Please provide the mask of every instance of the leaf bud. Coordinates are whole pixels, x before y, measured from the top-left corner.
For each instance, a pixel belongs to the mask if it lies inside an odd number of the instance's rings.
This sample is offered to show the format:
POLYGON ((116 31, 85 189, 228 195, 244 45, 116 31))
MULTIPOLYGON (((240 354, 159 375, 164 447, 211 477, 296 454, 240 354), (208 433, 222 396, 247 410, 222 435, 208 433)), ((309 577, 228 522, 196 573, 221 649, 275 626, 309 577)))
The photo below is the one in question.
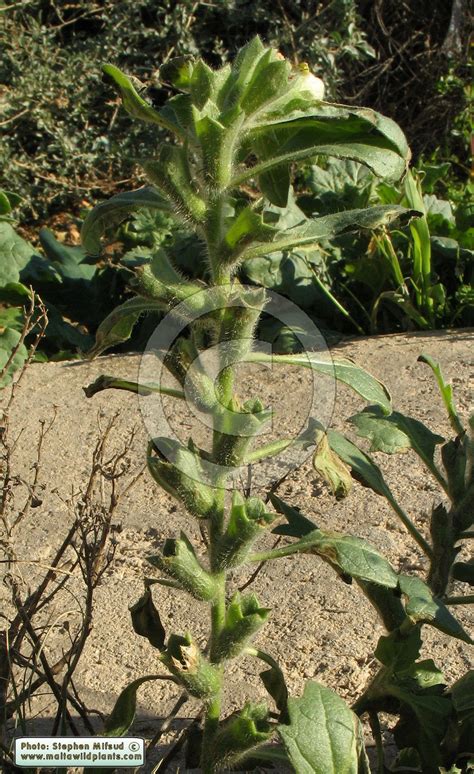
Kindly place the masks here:
POLYGON ((213 576, 202 567, 196 555, 192 545, 184 533, 181 533, 180 539, 169 539, 165 541, 162 554, 147 556, 148 562, 179 582, 185 590, 192 594, 197 600, 211 600, 216 594, 216 585, 213 576))
POLYGON ((171 495, 182 502, 190 513, 199 518, 209 518, 215 513, 217 506, 216 490, 203 482, 204 475, 199 456, 196 451, 186 448, 176 441, 164 438, 158 438, 148 444, 147 462, 149 470, 156 482, 171 495))
POLYGON ((228 771, 235 768, 242 768, 238 763, 254 752, 258 755, 258 746, 268 741, 271 736, 271 729, 268 719, 268 710, 265 704, 256 705, 248 702, 240 712, 232 715, 222 723, 212 742, 212 749, 209 756, 214 771, 228 771))
POLYGON ((262 500, 255 498, 244 499, 238 491, 233 492, 232 503, 228 525, 218 544, 216 554, 216 566, 223 569, 239 566, 244 563, 248 554, 257 538, 262 532, 275 519, 275 514, 267 511, 265 504, 262 500))
POLYGON ((220 634, 217 646, 217 653, 220 660, 232 658, 240 654, 244 648, 265 622, 270 612, 269 608, 261 608, 255 595, 247 595, 242 597, 239 592, 236 592, 229 604, 226 611, 225 624, 220 634))

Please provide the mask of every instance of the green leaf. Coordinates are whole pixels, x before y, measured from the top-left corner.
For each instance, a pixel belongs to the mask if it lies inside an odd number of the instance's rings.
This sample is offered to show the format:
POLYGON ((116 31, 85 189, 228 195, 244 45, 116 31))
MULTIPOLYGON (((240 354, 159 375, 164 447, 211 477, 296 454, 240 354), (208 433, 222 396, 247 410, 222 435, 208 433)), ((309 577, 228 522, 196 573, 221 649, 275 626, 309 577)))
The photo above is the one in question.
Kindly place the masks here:
POLYGON ((398 576, 388 562, 381 556, 377 550, 364 540, 354 536, 334 533, 326 533, 319 531, 320 535, 314 538, 313 551, 332 565, 338 567, 343 573, 360 580, 369 581, 388 588, 396 588, 398 580, 398 576))
POLYGON ((388 692, 395 696, 402 704, 400 712, 401 718, 395 729, 395 737, 398 747, 414 747, 418 752, 422 761, 422 771, 431 772, 438 771, 438 766, 442 763, 441 750, 441 743, 446 733, 452 708, 450 699, 435 692, 437 688, 422 691, 411 685, 409 681, 403 681, 398 684, 390 684, 387 688, 388 692))
POLYGON ((0 217, 6 216, 10 214, 12 210, 20 204, 22 200, 22 197, 15 193, 1 189, 0 190, 0 217))
POLYGON ((336 693, 322 685, 310 681, 305 684, 303 696, 298 699, 292 698, 288 699, 289 725, 278 725, 278 732, 284 744, 290 760, 298 774, 357 774, 359 770, 361 740, 359 720, 346 704, 336 693))
POLYGON ((321 155, 326 155, 358 161, 368 167, 378 176, 390 180, 398 180, 403 174, 411 157, 405 137, 395 122, 371 110, 364 108, 353 108, 343 105, 319 103, 306 110, 280 111, 282 115, 257 113, 253 130, 249 125, 249 141, 266 135, 269 130, 278 141, 280 150, 277 155, 260 155, 259 162, 252 172, 256 175, 278 166, 321 155))
POLYGON ((355 478, 378 494, 384 496, 394 507, 398 506, 387 484, 379 467, 368 456, 346 437, 334 430, 328 430, 328 439, 331 447, 350 467, 355 478))
POLYGON ((159 73, 160 81, 169 82, 176 88, 184 91, 190 88, 193 71, 194 58, 190 55, 184 55, 170 59, 170 60, 159 68, 159 73))
POLYGON ((180 212, 182 217, 188 217, 197 222, 203 221, 206 210, 206 205, 204 201, 199 195, 194 184, 193 177, 189 164, 188 156, 185 147, 173 146, 169 144, 163 144, 159 150, 158 158, 151 161, 146 161, 142 163, 143 168, 149 179, 158 189, 162 190, 165 194, 174 204, 177 212, 180 212))
POLYGON ((12 282, 0 287, 0 302, 13 305, 22 306, 31 298, 31 290, 23 284, 18 282, 12 282))
POLYGON ((68 246, 58 241, 50 230, 46 228, 42 228, 39 233, 41 245, 48 259, 53 262, 55 267, 61 276, 68 280, 78 280, 89 281, 93 278, 97 271, 96 266, 85 263, 86 254, 82 247, 76 246, 68 246))
POLYGON ((288 718, 287 712, 288 696, 288 691, 282 670, 276 664, 260 673, 260 677, 268 693, 274 701, 279 712, 280 712, 280 722, 286 722, 288 718))
POLYGON ((470 586, 474 586, 474 559, 470 559, 469 561, 465 562, 458 562, 454 563, 452 570, 452 577, 457 580, 469 584, 470 586))
POLYGON ((22 367, 28 357, 28 353, 27 349, 23 343, 19 344, 22 335, 19 331, 9 328, 0 329, 0 389, 11 383, 15 371, 22 367), (17 346, 17 349, 12 358, 12 353, 17 346))
POLYGON ((275 556, 280 551, 282 556, 291 553, 313 553, 318 555, 342 573, 347 576, 381 585, 388 588, 396 588, 398 583, 398 576, 387 561, 367 542, 354 536, 324 531, 319 529, 295 509, 290 508, 284 501, 272 494, 271 499, 273 506, 288 519, 289 524, 276 527, 273 533, 292 536, 303 534, 303 538, 295 543, 276 551, 275 556))
POLYGON ((147 122, 151 122, 161 126, 181 136, 183 133, 179 130, 177 126, 168 121, 159 111, 157 111, 140 96, 133 85, 131 80, 118 68, 111 64, 104 64, 102 67, 103 72, 112 82, 122 97, 123 104, 128 113, 134 117, 147 122))
POLYGON ((154 209, 169 211, 170 205, 156 190, 148 186, 132 191, 118 194, 99 204, 88 213, 82 227, 81 234, 82 243, 88 254, 99 255, 101 251, 101 236, 110 228, 117 225, 132 213, 141 208, 154 209))
POLYGON ((374 654, 381 664, 389 668, 395 673, 402 672, 409 668, 416 660, 419 655, 422 642, 421 637, 420 627, 414 627, 405 634, 396 629, 388 634, 380 637, 374 654))
POLYGON ((409 219, 417 215, 416 211, 407 209, 398 205, 378 205, 367 209, 349 210, 334 213, 317 218, 306 219, 303 224, 276 233, 272 242, 250 247, 244 254, 245 259, 253 258, 270 252, 287 250, 306 245, 313 245, 323 240, 332 239, 338 235, 364 229, 373 230, 389 224, 398 219, 409 219))
POLYGON ((344 383, 369 402, 378 404, 388 414, 391 410, 391 399, 388 390, 382 383, 369 373, 348 359, 332 360, 324 359, 316 353, 309 353, 293 355, 271 355, 259 352, 252 352, 246 358, 251 362, 268 362, 286 364, 301 367, 309 368, 319 373, 324 374, 344 383))
POLYGON ((250 207, 245 207, 239 214, 226 233, 224 239, 226 246, 230 251, 234 251, 237 245, 242 246, 250 241, 263 240, 270 241, 275 234, 275 229, 264 222, 262 215, 254 212, 250 207))
POLYGON ((427 355, 423 354, 418 357, 418 361, 429 365, 435 376, 442 398, 447 410, 450 421, 454 429, 457 434, 462 434, 464 429, 461 423, 454 403, 452 386, 445 381, 440 366, 434 359, 427 355))
POLYGON ((399 575, 399 582, 400 590, 406 596, 405 608, 407 614, 414 623, 427 623, 447 634, 468 643, 473 645, 473 640, 449 611, 443 602, 433 596, 428 586, 418 577, 399 575))
POLYGON ((162 311, 164 307, 159 302, 138 297, 129 300, 112 311, 108 316, 100 325, 96 333, 96 341, 94 346, 88 354, 89 357, 94 358, 109 348, 129 339, 135 325, 142 314, 153 311, 162 311))
POLYGON ((0 221, 0 287, 10 283, 18 283, 20 278, 20 273, 35 254, 34 248, 25 240, 17 234, 12 226, 6 222, 0 221))
POLYGON ((474 718, 474 669, 471 669, 464 675, 454 683, 451 689, 452 701, 458 716, 463 719, 474 718))
POLYGON ((393 412, 388 416, 384 416, 378 407, 368 406, 361 412, 349 418, 355 426, 359 437, 368 438, 371 442, 370 451, 380 451, 390 454, 407 451, 411 447, 431 470, 434 466, 434 454, 436 445, 443 443, 445 439, 441 436, 433 432, 421 422, 398 412, 393 412))
MULTIPOLYGON (((262 173, 258 176, 258 183, 261 190, 265 197, 274 205, 280 207, 286 207, 288 202, 290 189, 290 175, 291 163, 286 163, 262 173)), ((270 130, 266 135, 254 139, 253 144, 258 156, 265 158, 271 157, 271 154, 278 151, 278 140, 270 130)))
POLYGON ((125 735, 132 724, 135 717, 136 707, 137 692, 141 685, 147 682, 158 680, 163 678, 157 675, 146 675, 130 683, 121 693, 116 702, 111 714, 106 721, 103 735, 113 737, 119 737, 125 735))

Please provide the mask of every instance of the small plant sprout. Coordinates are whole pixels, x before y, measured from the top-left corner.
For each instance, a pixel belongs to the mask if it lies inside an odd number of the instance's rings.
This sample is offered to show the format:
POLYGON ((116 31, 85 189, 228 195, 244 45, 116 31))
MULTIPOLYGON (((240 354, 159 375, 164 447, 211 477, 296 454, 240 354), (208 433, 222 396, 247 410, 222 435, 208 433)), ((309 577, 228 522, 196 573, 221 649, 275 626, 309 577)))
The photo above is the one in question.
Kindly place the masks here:
MULTIPOLYGON (((105 375, 87 389, 89 394, 113 387, 141 394, 142 404, 164 394, 186 402, 203 416, 213 432, 207 447, 190 438, 186 444, 172 436, 152 438, 147 450, 148 470, 156 483, 177 499, 199 526, 204 541, 195 546, 185 533, 166 540, 160 552, 146 558, 158 574, 147 581, 144 595, 132 608, 132 623, 137 634, 148 639, 161 663, 184 693, 202 702, 202 723, 189 729, 187 754, 206 773, 287 764, 300 773, 341 774, 369 770, 358 716, 367 710, 375 719, 379 694, 373 685, 352 710, 331 689, 309 681, 301 698, 289 698, 281 667, 254 643, 271 612, 252 592, 237 590, 234 571, 296 553, 310 553, 329 563, 341 578, 354 580, 377 606, 388 629, 376 654, 391 675, 404 673, 411 686, 422 669, 426 684, 436 685, 434 667, 416 660, 422 622, 428 620, 464 640, 469 639, 444 605, 421 580, 400 576, 373 546, 356 537, 322 530, 282 501, 264 491, 257 498, 237 485, 242 473, 292 447, 316 450, 316 468, 330 483, 338 497, 349 493, 352 458, 342 440, 336 438, 316 416, 296 439, 278 439, 262 445, 259 436, 273 415, 259 395, 243 400, 237 365, 246 362, 308 368, 316 375, 343 383, 371 405, 372 421, 394 423, 389 394, 377 379, 348 360, 335 361, 309 350, 296 355, 273 354, 255 347, 255 332, 261 316, 271 308, 264 288, 240 284, 237 273, 244 259, 315 244, 320 240, 363 228, 377 229, 399 218, 408 220, 417 213, 397 205, 338 211, 298 222, 285 220, 295 166, 320 155, 358 161, 382 179, 397 180, 405 174, 410 154, 403 133, 393 121, 368 109, 323 102, 324 85, 303 66, 296 70, 277 52, 255 38, 239 52, 232 64, 213 71, 204 61, 185 56, 167 61, 159 76, 177 92, 161 109, 155 109, 135 88, 130 78, 110 64, 103 71, 120 93, 126 110, 135 118, 167 130, 170 138, 151 150, 141 164, 150 184, 98 205, 85 219, 82 242, 90 254, 99 254, 104 233, 139 208, 164 210, 194 230, 205 254, 206 268, 201 280, 179 272, 163 245, 136 270, 131 285, 135 295, 115 310, 98 328, 94 356, 130 336, 133 326, 144 313, 158 311, 175 334, 165 351, 153 345, 146 354, 175 377, 173 389, 158 381, 133 383, 105 375), (152 598, 154 584, 165 585, 209 607, 209 637, 204 643, 190 631, 167 632, 152 598), (223 717, 227 663, 246 655, 264 663, 261 679, 270 699, 268 705, 248 703, 239 711, 223 717), (295 539, 268 550, 256 545, 271 530, 295 539), (412 660, 405 655, 408 641, 412 660)), ((109 733, 124 733, 133 720, 136 689, 154 674, 126 687, 107 726, 109 733), (120 717, 120 731, 114 728, 113 717, 120 717)), ((451 447, 452 463, 448 489, 460 495, 463 440, 451 447)), ((446 572, 437 562, 435 592, 445 594, 446 572)), ((411 688, 399 687, 392 704, 398 708, 411 688)), ((450 533, 450 556, 461 533, 450 533)), ((442 548, 439 538, 430 548, 432 556, 442 548)), ((429 545, 411 528, 419 543, 429 545)), ((457 521, 465 530, 467 517, 457 521)))

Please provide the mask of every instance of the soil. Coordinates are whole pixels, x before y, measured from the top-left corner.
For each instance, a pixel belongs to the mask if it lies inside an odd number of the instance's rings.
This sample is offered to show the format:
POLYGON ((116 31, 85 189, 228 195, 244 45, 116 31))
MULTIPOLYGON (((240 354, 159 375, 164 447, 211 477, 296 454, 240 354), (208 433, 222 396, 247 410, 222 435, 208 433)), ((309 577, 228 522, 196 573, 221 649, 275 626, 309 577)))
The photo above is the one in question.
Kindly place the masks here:
MULTIPOLYGON (((74 519, 73 512, 90 474, 92 453, 102 428, 119 412, 109 437, 108 453, 124 448, 123 464, 128 469, 117 485, 119 491, 143 467, 148 436, 137 395, 109 389, 87 400, 82 388, 104 373, 136 380, 140 356, 105 356, 91 362, 33 364, 22 377, 10 413, 10 432, 17 440, 12 456, 12 469, 19 480, 31 480, 41 424, 50 429, 43 439, 38 476, 37 500, 14 533, 15 554, 22 560, 14 574, 32 588, 46 569, 74 519)), ((271 616, 256 640, 259 647, 269 652, 282 664, 291 694, 300 695, 308 678, 334 689, 352 703, 378 666, 372 654, 383 629, 370 605, 355 586, 344 583, 318 557, 306 555, 281 559, 265 566, 251 587, 263 606, 272 608, 271 616)), ((143 578, 159 575, 144 558, 157 551, 167 537, 177 537, 182 529, 197 546, 202 543, 199 527, 173 498, 158 488, 145 471, 119 504, 113 517, 115 554, 96 591, 93 624, 75 676, 75 688, 89 708, 108 714, 120 692, 130 681, 147 674, 163 673, 153 648, 132 630, 128 608, 143 594, 143 578)), ((437 433, 448 436, 452 433, 430 369, 416 360, 422 351, 439 361, 445 377, 453 384, 457 407, 465 421, 472 412, 473 331, 397 335, 349 340, 332 349, 333 357, 350 357, 382 380, 391 391, 395 408, 428 424, 437 433)), ((277 494, 299 508, 321 528, 350 533, 366 539, 376 546, 398 571, 423 575, 427 566, 421 552, 384 499, 356 483, 347 499, 336 501, 312 469, 310 458, 288 475, 277 494)), ((276 412, 275 432, 281 435, 304 416, 312 386, 310 372, 286 366, 270 371, 253 366, 242 382, 242 391, 272 403, 276 412)), ((421 531, 426 534, 429 512, 442 499, 438 487, 412 453, 390 456, 375 454, 392 490, 421 531)), ((167 633, 189 631, 201 642, 208 631, 207 607, 177 590, 154 585, 153 595, 167 633)), ((472 665, 472 648, 426 625, 422 657, 434 657, 449 685, 472 665)), ((166 716, 180 693, 172 682, 156 681, 145 684, 138 692, 137 717, 132 732, 150 738, 155 732, 158 718, 166 716)), ((229 663, 225 712, 251 701, 266 699, 259 673, 263 664, 249 658, 229 663)), ((77 602, 69 592, 59 596, 55 611, 50 611, 47 651, 54 662, 77 623, 77 602)), ((331 426, 352 432, 345 420, 365 404, 345 386, 338 386, 331 426)), ((50 729, 51 700, 46 694, 31 701, 28 733, 38 734, 50 729)), ((171 425, 184 440, 196 431, 186 406, 167 398, 164 405, 171 425)), ((181 708, 174 730, 195 713, 196 707, 191 700, 181 708)), ((474 622, 468 607, 455 609, 465 627, 472 632, 474 622)), ((231 585, 238 588, 250 575, 248 568, 234 572, 231 585)), ((26 498, 21 484, 14 489, 14 508, 26 498)), ((454 586, 453 593, 462 593, 466 588, 454 586)), ((143 772, 152 770, 153 756, 143 772)), ((1 592, 8 605, 7 588, 1 592)))

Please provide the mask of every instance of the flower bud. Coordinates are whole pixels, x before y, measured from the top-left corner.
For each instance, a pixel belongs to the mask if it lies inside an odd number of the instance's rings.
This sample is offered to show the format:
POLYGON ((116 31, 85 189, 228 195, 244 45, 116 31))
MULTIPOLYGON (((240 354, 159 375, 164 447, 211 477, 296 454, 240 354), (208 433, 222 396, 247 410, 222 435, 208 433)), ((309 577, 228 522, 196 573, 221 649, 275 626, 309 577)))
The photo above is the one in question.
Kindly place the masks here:
POLYGON ((178 679, 191 696, 202 699, 210 699, 219 692, 221 680, 219 668, 211 665, 203 655, 189 633, 183 635, 172 634, 169 638, 166 650, 161 654, 161 660, 172 674, 178 679))
POLYGON ((176 441, 164 438, 158 438, 148 444, 147 464, 151 474, 157 483, 170 494, 182 502, 190 513, 199 518, 210 518, 215 512, 218 507, 216 496, 216 490, 203 482, 204 475, 201 465, 201 461, 197 452, 183 446, 176 441))
POLYGON ((235 567, 244 563, 251 548, 256 539, 262 532, 275 518, 275 514, 267 511, 265 503, 257 498, 250 498, 245 500, 239 492, 234 490, 229 520, 226 530, 219 542, 216 553, 216 566, 221 569, 235 567))
POLYGON ((215 596, 216 588, 214 578, 201 565, 191 544, 184 533, 181 533, 180 540, 170 539, 165 541, 162 554, 148 556, 147 559, 151 564, 179 582, 181 586, 199 600, 210 600, 215 596))
POLYGON ((269 608, 261 608, 255 595, 249 595, 242 597, 237 591, 227 608, 226 613, 225 623, 220 635, 217 647, 217 653, 219 660, 223 660, 235 657, 245 648, 248 642, 264 624, 270 612, 269 608))
POLYGON ((322 101, 324 98, 325 89, 324 82, 319 78, 312 74, 307 63, 302 63, 298 65, 299 74, 295 77, 295 87, 297 87, 299 91, 308 93, 315 100, 322 101))
POLYGON ((265 704, 255 705, 249 702, 244 707, 239 713, 231 716, 222 723, 212 742, 212 750, 209 757, 214 771, 228 771, 235 768, 245 768, 237 764, 254 751, 258 756, 258 746, 268 741, 271 736, 271 729, 268 719, 268 710, 265 704))

